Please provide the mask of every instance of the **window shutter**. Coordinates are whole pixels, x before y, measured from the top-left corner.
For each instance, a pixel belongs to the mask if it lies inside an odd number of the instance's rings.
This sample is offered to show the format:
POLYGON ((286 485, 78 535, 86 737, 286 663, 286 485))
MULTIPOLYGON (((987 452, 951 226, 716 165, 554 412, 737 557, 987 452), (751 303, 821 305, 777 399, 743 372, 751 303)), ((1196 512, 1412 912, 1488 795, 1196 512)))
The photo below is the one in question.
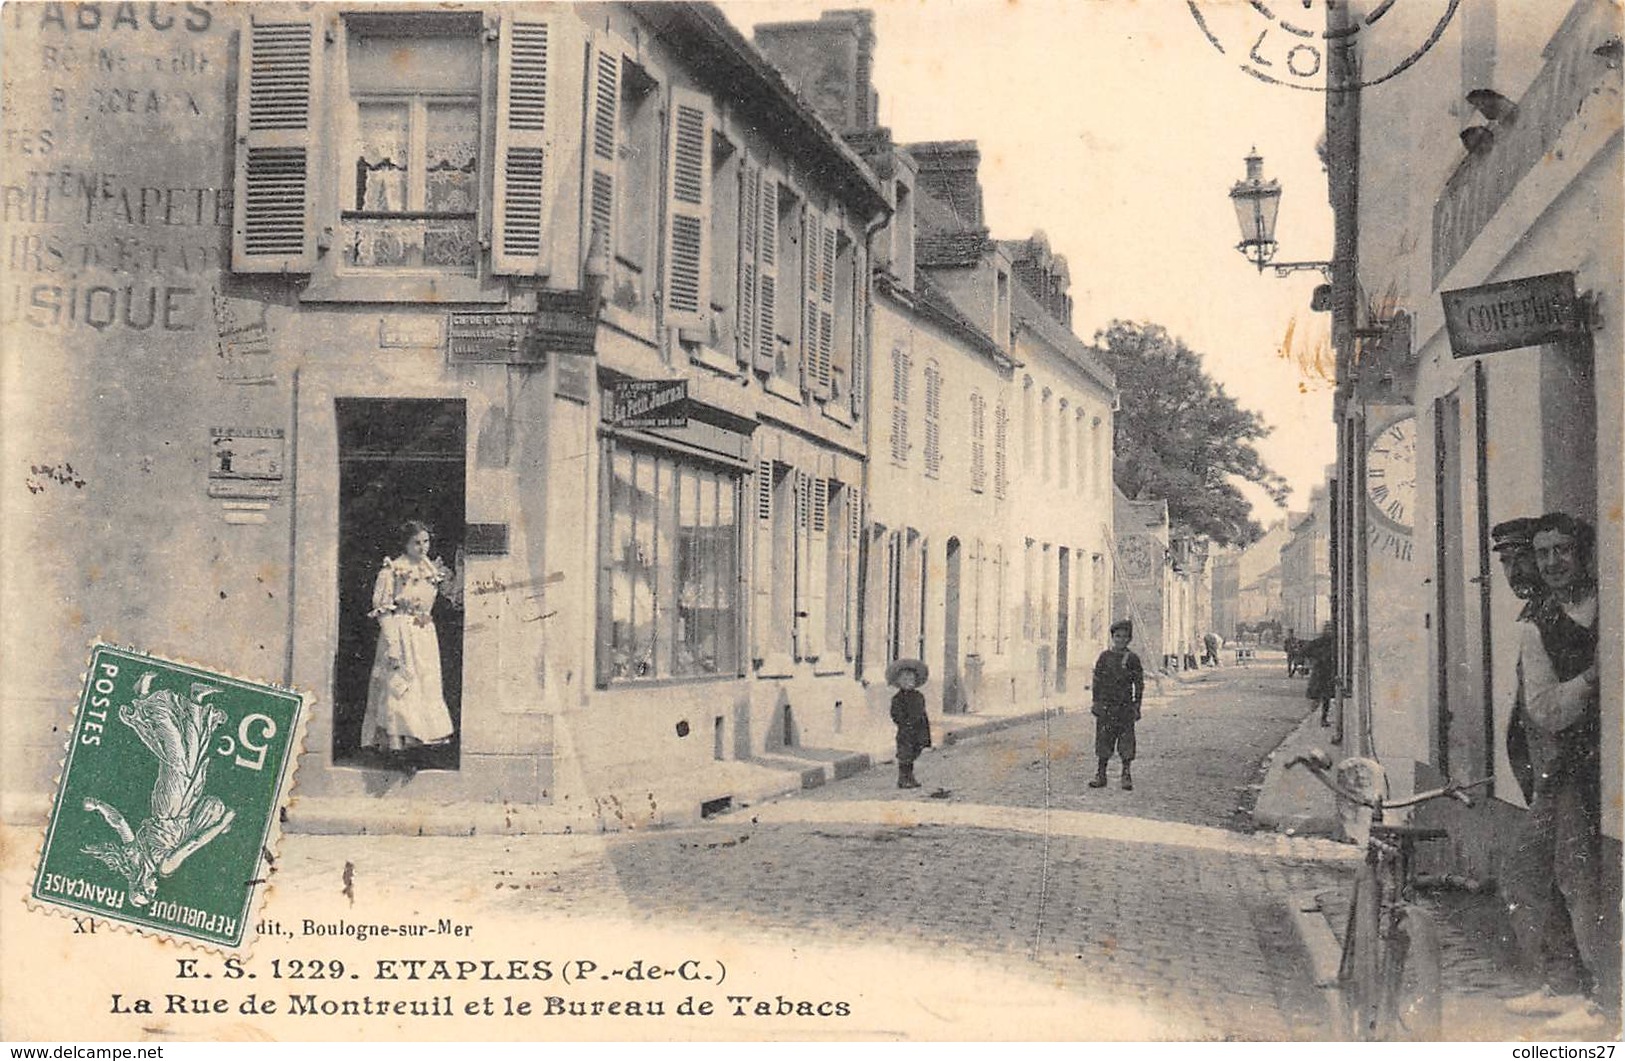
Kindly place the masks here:
POLYGON ((806 480, 810 494, 808 538, 808 599, 804 656, 811 658, 822 656, 826 621, 828 570, 828 479, 810 476, 806 480))
POLYGON ((996 498, 1002 499, 1006 496, 1008 479, 1007 474, 1008 412, 1004 403, 1000 402, 996 407, 995 413, 994 440, 994 490, 996 498))
POLYGON ((853 327, 850 395, 851 409, 854 418, 860 418, 866 411, 866 393, 869 277, 867 255, 863 246, 859 244, 855 249, 854 284, 852 322, 853 327))
POLYGON ((614 38, 600 34, 591 57, 587 156, 589 177, 587 246, 591 247, 595 241, 606 268, 613 272, 612 264, 616 250, 614 224, 616 209, 615 195, 619 125, 621 50, 614 38))
POLYGON ((984 400, 980 392, 971 394, 971 482, 972 490, 979 493, 985 490, 986 467, 984 430, 985 424, 984 400))
POLYGON ((772 172, 759 171, 757 259, 757 340, 755 354, 756 370, 772 373, 775 367, 777 339, 776 334, 778 186, 777 179, 772 172))
POLYGON ((845 653, 847 660, 856 660, 860 632, 858 622, 858 607, 861 584, 860 574, 862 527, 862 493, 856 485, 848 485, 846 489, 848 525, 846 529, 848 537, 846 584, 845 653))
POLYGON ((940 414, 941 372, 935 365, 928 365, 925 371, 925 414, 924 465, 926 475, 933 477, 939 475, 941 463, 940 414))
POLYGON ((771 611, 773 573, 773 515, 774 461, 758 460, 755 479, 755 531, 753 547, 752 596, 751 622, 753 659, 762 660, 767 656, 772 622, 771 611))
POLYGON ((546 193, 547 166, 551 152, 548 110, 552 96, 551 70, 553 62, 550 26, 546 21, 522 20, 504 13, 499 42, 495 142, 494 201, 497 213, 492 256, 493 271, 500 275, 545 275, 547 214, 551 197, 546 193))
POLYGON ((673 327, 700 329, 706 325, 710 307, 709 289, 711 202, 711 117, 708 98, 675 85, 671 91, 671 119, 669 124, 667 270, 665 281, 667 323, 673 327))
POLYGON ((818 348, 818 292, 821 284, 820 273, 823 221, 821 212, 809 206, 803 210, 802 248, 803 266, 801 273, 802 290, 799 294, 803 304, 800 373, 802 391, 818 392, 817 352, 818 348))
POLYGON ((233 268, 237 272, 309 273, 316 260, 317 225, 312 204, 312 176, 322 171, 315 154, 315 119, 321 112, 322 29, 317 16, 298 16, 262 21, 252 15, 240 38, 235 199, 232 252, 233 268))
POLYGON ((758 335, 756 308, 757 282, 757 259, 760 229, 760 169, 747 159, 740 167, 739 259, 737 310, 737 361, 742 366, 748 367, 754 364, 758 335))
POLYGON ((809 597, 808 577, 810 544, 809 537, 810 492, 809 477, 803 471, 793 471, 794 540, 792 613, 794 622, 792 634, 796 658, 801 659, 808 657, 809 597))
POLYGON ((910 359, 902 346, 892 348, 892 379, 893 383, 891 453, 893 461, 902 464, 907 462, 909 450, 908 431, 908 416, 910 359))
POLYGON ((838 230, 831 217, 823 216, 820 228, 820 265, 817 315, 817 356, 815 360, 815 393, 827 400, 832 394, 832 365, 834 338, 834 287, 838 230))

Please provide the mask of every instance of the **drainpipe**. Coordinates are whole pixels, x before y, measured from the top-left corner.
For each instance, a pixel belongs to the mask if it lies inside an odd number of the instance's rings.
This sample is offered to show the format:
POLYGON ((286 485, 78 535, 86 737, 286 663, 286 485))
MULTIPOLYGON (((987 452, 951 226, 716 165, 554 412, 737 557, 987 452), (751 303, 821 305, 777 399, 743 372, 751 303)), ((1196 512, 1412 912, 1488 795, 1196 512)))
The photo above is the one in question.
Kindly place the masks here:
POLYGON ((1334 418, 1337 430, 1339 517, 1331 530, 1339 537, 1335 548, 1340 570, 1335 572, 1338 639, 1338 736, 1347 755, 1371 755, 1367 669, 1368 650, 1365 601, 1362 492, 1355 475, 1359 470, 1355 391, 1358 375, 1355 329, 1357 324, 1358 206, 1360 135, 1360 67, 1352 45, 1351 14, 1347 4, 1327 4, 1328 42, 1326 121, 1329 198, 1334 212, 1334 243, 1332 257, 1332 340, 1335 358, 1334 418))

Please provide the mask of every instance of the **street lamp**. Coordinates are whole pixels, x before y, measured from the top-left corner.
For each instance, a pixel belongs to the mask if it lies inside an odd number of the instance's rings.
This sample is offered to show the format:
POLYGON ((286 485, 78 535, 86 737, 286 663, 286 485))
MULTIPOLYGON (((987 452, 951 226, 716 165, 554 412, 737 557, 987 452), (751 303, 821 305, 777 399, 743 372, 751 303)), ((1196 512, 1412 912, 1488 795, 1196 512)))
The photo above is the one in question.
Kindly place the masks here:
POLYGON ((1316 270, 1331 280, 1331 262, 1272 262, 1278 246, 1274 237, 1281 192, 1279 181, 1263 178, 1262 159, 1255 147, 1245 159, 1246 176, 1231 187, 1229 194, 1236 212, 1242 238, 1236 248, 1263 273, 1267 265, 1273 269, 1278 277, 1284 277, 1295 271, 1316 270))

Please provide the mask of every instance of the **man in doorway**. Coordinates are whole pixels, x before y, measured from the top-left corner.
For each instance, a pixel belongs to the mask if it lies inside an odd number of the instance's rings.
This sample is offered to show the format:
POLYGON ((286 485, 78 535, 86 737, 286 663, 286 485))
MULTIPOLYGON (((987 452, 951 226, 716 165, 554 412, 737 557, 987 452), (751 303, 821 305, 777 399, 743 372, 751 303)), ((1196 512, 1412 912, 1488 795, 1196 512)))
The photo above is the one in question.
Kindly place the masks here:
POLYGON ((1507 1001, 1512 1012, 1554 1016, 1543 1030, 1554 1033, 1593 1031, 1605 1018, 1597 999, 1614 1011, 1618 1004, 1618 943, 1607 927, 1612 921, 1601 893, 1600 806, 1600 712, 1597 671, 1597 592, 1594 559, 1595 532, 1588 523, 1564 513, 1548 513, 1530 527, 1531 549, 1546 593, 1521 621, 1518 668, 1522 683, 1524 720, 1533 779, 1531 800, 1514 874, 1521 889, 1536 890, 1545 879, 1550 907, 1540 920, 1539 941, 1545 982, 1533 993, 1507 1001), (1561 968, 1543 960, 1565 949, 1565 924, 1579 957, 1578 967, 1561 968))
POLYGON ((1139 658, 1129 647, 1133 633, 1132 621, 1124 619, 1113 623, 1109 629, 1111 647, 1101 653, 1094 667, 1092 712, 1096 722, 1096 754, 1098 765, 1096 777, 1088 783, 1091 788, 1106 787, 1108 764, 1114 751, 1122 761, 1121 786, 1124 791, 1133 791, 1131 764, 1136 755, 1135 723, 1140 718, 1144 689, 1143 667, 1139 658))

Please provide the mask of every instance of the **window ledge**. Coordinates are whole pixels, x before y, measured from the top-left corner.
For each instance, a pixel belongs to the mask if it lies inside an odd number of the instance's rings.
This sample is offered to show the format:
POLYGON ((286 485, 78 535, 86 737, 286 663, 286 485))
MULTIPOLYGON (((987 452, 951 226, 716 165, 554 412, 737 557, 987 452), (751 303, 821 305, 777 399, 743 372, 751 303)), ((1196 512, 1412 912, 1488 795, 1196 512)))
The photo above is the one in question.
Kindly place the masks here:
POLYGON ((482 303, 505 304, 509 299, 508 287, 504 281, 464 275, 432 275, 395 273, 384 275, 328 274, 315 276, 299 296, 301 302, 447 303, 482 303))
POLYGON ((837 660, 826 663, 814 662, 813 674, 818 677, 829 677, 842 675, 848 673, 848 662, 837 660))
POLYGON ((737 378, 743 371, 736 360, 703 344, 690 345, 684 344, 684 348, 687 352, 690 362, 701 365, 720 374, 737 378))
POLYGON ((821 403, 823 414, 829 419, 848 427, 853 426, 854 422, 846 405, 839 401, 828 401, 821 403))
POLYGON ((798 385, 775 374, 770 373, 765 377, 764 388, 767 392, 798 406, 803 404, 802 396, 798 385))
POLYGON ((760 679, 788 679, 794 676, 794 665, 787 653, 777 653, 757 663, 755 676, 760 679))

